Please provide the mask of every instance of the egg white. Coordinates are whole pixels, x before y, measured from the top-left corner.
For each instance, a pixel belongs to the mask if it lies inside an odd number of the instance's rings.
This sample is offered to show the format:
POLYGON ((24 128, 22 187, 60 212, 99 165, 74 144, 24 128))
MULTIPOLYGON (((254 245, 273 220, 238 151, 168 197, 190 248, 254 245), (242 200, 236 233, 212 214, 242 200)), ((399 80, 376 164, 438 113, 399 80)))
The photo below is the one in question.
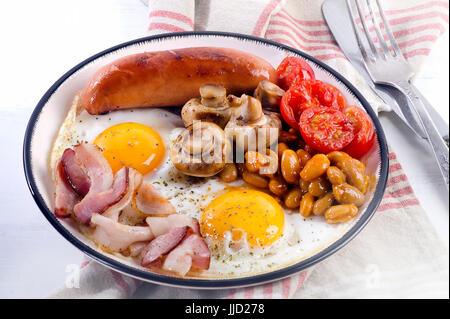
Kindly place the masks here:
MULTIPOLYGON (((166 109, 148 108, 125 110, 119 110, 103 115, 91 115, 80 107, 77 96, 56 137, 50 156, 50 168, 53 168, 56 162, 61 156, 64 149, 83 142, 92 143, 97 136, 104 130, 119 123, 132 122, 143 124, 152 128, 162 137, 166 150, 163 162, 152 172, 144 176, 144 180, 154 185, 174 206, 179 214, 184 214, 199 219, 203 211, 213 199, 232 189, 244 187, 251 188, 241 180, 227 184, 223 183, 218 177, 204 178, 189 177, 179 172, 173 165, 168 156, 170 147, 178 135, 184 128, 180 117, 166 109)), ((297 211, 283 208, 285 216, 283 235, 271 245, 261 248, 247 248, 237 251, 231 250, 225 242, 215 242, 210 239, 206 239, 212 255, 210 269, 193 274, 200 277, 217 278, 227 278, 249 276, 285 267, 311 256, 324 248, 341 236, 350 227, 349 223, 334 225, 327 224, 322 217, 303 218, 297 211)))

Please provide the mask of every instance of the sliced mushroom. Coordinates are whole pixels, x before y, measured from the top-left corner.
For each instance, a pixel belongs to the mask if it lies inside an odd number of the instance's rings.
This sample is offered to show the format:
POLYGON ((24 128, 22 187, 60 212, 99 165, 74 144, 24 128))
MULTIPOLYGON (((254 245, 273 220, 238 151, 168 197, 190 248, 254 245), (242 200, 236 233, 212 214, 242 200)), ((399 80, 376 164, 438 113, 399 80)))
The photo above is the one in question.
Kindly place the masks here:
POLYGON ((221 171, 225 167, 226 161, 231 151, 231 146, 230 142, 226 137, 224 131, 217 125, 210 122, 197 122, 187 127, 176 139, 170 150, 170 158, 176 168, 183 173, 187 175, 201 177, 207 177, 215 175, 221 171))
POLYGON ((228 137, 234 140, 237 150, 244 152, 249 151, 250 144, 254 150, 268 147, 277 140, 282 124, 280 119, 277 114, 267 111, 263 111, 260 101, 248 95, 242 95, 240 99, 242 103, 240 107, 233 114, 225 128, 226 133, 228 137))
POLYGON ((193 124, 195 120, 215 123, 223 129, 231 117, 231 111, 226 94, 226 90, 224 87, 214 84, 205 84, 200 87, 200 92, 201 98, 193 98, 186 103, 182 109, 181 114, 184 125, 187 127, 193 124))
POLYGON ((203 84, 199 90, 201 98, 201 103, 206 106, 211 107, 217 108, 224 107, 228 107, 228 103, 226 95, 226 89, 220 85, 214 84, 203 84))
POLYGON ((281 99, 285 92, 285 91, 270 81, 264 80, 259 83, 254 93, 254 97, 260 101, 264 109, 267 109, 272 111, 279 112, 281 99))
POLYGON ((229 104, 232 108, 241 106, 242 103, 241 98, 238 97, 234 95, 229 94, 227 98, 229 104))

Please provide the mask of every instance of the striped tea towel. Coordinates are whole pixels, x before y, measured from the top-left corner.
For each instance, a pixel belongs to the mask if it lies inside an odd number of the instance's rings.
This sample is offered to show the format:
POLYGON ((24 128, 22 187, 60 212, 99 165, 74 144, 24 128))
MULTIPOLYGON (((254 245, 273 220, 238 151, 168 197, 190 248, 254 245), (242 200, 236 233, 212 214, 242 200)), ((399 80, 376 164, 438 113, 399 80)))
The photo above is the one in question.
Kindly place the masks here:
MULTIPOLYGON (((374 217, 362 232, 345 247, 329 258, 308 270, 274 283, 250 288, 211 291, 171 288, 142 282, 120 274, 92 261, 87 261, 80 266, 80 281, 74 288, 63 287, 49 297, 56 298, 190 298, 389 298, 449 298, 448 250, 440 240, 417 199, 395 154, 391 150, 388 185, 380 207, 374 217)), ((239 32, 267 38, 299 49, 327 63, 349 79, 366 97, 377 110, 388 109, 371 92, 345 57, 335 42, 323 19, 321 12, 322 0, 208 0, 204 1, 186 0, 150 0, 149 4, 149 33, 154 33, 202 30, 239 32)), ((447 1, 402 0, 390 1, 384 0, 383 4, 394 33, 405 56, 417 70, 430 51, 433 43, 447 30, 449 5, 447 1)))

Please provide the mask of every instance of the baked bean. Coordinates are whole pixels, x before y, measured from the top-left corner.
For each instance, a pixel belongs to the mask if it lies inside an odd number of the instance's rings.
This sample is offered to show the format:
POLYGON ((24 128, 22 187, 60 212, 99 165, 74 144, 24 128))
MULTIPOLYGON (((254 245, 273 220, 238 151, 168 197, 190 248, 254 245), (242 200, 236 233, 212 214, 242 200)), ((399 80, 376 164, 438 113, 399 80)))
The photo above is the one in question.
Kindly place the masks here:
POLYGON ((328 152, 327 156, 332 164, 338 166, 339 163, 346 159, 351 159, 351 156, 344 152, 338 151, 334 151, 329 153, 328 152))
POLYGON ((328 223, 332 224, 349 221, 350 220, 355 217, 358 213, 358 207, 353 204, 347 204, 343 205, 339 205, 333 206, 327 209, 325 213, 325 218, 328 223))
POLYGON ((324 195, 315 201, 313 208, 313 214, 316 215, 323 215, 328 208, 333 204, 334 200, 334 196, 332 192, 329 192, 324 195))
POLYGON ((233 163, 227 163, 224 168, 219 174, 221 180, 227 183, 235 181, 238 175, 238 171, 236 165, 233 163))
POLYGON ((366 184, 365 165, 357 159, 349 159, 341 162, 340 166, 338 166, 342 171, 345 175, 348 183, 356 187, 361 191, 364 191, 365 185, 366 184))
POLYGON ((288 185, 287 184, 281 176, 276 176, 272 178, 271 178, 268 185, 270 191, 274 194, 278 196, 281 196, 285 194, 288 189, 288 185))
POLYGON ((338 167, 334 166, 330 166, 327 170, 327 176, 329 181, 334 185, 338 185, 342 184, 346 182, 346 178, 345 175, 338 167))
POLYGON ((300 137, 294 132, 296 131, 290 131, 288 132, 284 131, 280 131, 279 139, 278 140, 283 143, 291 143, 297 140, 300 137))
POLYGON ((345 152, 336 151, 328 154, 327 156, 333 164, 343 171, 346 177, 348 183, 358 188, 362 193, 365 189, 365 186, 367 186, 367 181, 365 177, 365 165, 360 161, 351 157, 345 152))
POLYGON ((299 213, 304 217, 309 217, 313 209, 315 199, 313 195, 309 193, 306 193, 301 200, 299 209, 299 213))
POLYGON ((288 149, 283 152, 281 159, 281 172, 283 177, 286 181, 287 182, 291 184, 297 184, 299 181, 300 164, 296 153, 292 150, 288 149))
POLYGON ((247 170, 252 173, 258 173, 261 167, 269 164, 270 162, 270 158, 258 152, 254 151, 249 151, 245 153, 245 165, 247 170))
POLYGON ((299 159, 301 169, 302 168, 306 165, 306 163, 311 159, 311 155, 308 152, 303 149, 298 149, 296 152, 299 159))
POLYGON ((298 208, 302 199, 302 194, 301 190, 297 187, 296 187, 292 189, 286 194, 284 202, 286 206, 287 207, 291 209, 298 208))
POLYGON ((334 185, 333 188, 333 194, 337 201, 343 204, 355 204, 356 206, 360 206, 364 204, 365 198, 364 194, 355 187, 350 185, 346 183, 339 185, 334 185))
POLYGON ((289 149, 289 148, 286 144, 281 142, 282 143, 278 143, 277 147, 278 157, 279 158, 281 159, 282 155, 285 150, 289 149))
POLYGON ((326 193, 330 188, 330 184, 327 180, 327 179, 323 177, 319 177, 319 178, 312 180, 309 185, 308 190, 309 193, 316 197, 320 197, 326 193))
POLYGON ((243 180, 249 184, 259 188, 267 188, 269 182, 268 179, 255 173, 247 172, 249 171, 244 171, 242 175, 243 180))
POLYGON ((274 177, 278 170, 279 165, 278 164, 278 157, 277 153, 276 153, 270 149, 266 149, 266 155, 265 155, 269 160, 269 164, 262 167, 261 168, 259 173, 264 176, 271 178, 274 177))
POLYGON ((364 179, 364 182, 361 190, 360 191, 364 194, 366 194, 369 187, 370 182, 370 178, 367 174, 364 179))
POLYGON ((300 136, 300 135, 299 131, 291 127, 291 128, 288 129, 288 132, 292 134, 294 134, 298 136, 300 136))
POLYGON ((309 184, 311 183, 302 179, 300 179, 299 184, 300 188, 304 193, 308 192, 309 188, 309 184))
POLYGON ((330 161, 326 155, 322 154, 316 154, 309 160, 301 171, 300 174, 301 178, 307 181, 311 181, 319 177, 325 173, 330 165, 330 161))

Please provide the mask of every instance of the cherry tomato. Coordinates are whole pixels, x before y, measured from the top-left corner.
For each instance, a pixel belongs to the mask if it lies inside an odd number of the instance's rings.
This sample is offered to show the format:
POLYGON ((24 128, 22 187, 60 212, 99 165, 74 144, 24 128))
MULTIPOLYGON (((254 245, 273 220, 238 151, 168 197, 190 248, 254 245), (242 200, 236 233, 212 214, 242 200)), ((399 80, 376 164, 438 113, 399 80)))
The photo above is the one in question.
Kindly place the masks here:
POLYGON ((338 109, 342 111, 347 104, 345 99, 341 92, 338 89, 331 85, 323 82, 317 79, 312 85, 312 93, 319 101, 322 106, 332 107, 338 109))
POLYGON ((279 80, 279 86, 285 90, 288 90, 291 86, 304 80, 314 80, 315 76, 314 72, 308 63, 304 60, 300 58, 296 57, 286 57, 280 64, 277 69, 279 80))
POLYGON ((286 91, 282 98, 280 105, 280 111, 283 118, 291 127, 298 130, 298 122, 300 118, 301 113, 306 109, 312 107, 316 107, 320 106, 320 102, 312 94, 312 89, 313 81, 303 81, 300 83, 298 83, 290 87, 288 91, 286 91))
POLYGON ((349 145, 342 150, 347 153, 351 156, 355 158, 360 158, 369 151, 372 146, 375 139, 375 129, 373 124, 368 114, 360 108, 356 106, 345 106, 344 112, 349 120, 353 125, 355 129, 355 137, 349 145))
POLYGON ((354 128, 352 124, 345 114, 336 109, 328 107, 313 107, 305 110, 301 115, 299 123, 301 134, 306 144, 320 152, 327 153, 340 150, 349 145, 354 138, 354 128))

